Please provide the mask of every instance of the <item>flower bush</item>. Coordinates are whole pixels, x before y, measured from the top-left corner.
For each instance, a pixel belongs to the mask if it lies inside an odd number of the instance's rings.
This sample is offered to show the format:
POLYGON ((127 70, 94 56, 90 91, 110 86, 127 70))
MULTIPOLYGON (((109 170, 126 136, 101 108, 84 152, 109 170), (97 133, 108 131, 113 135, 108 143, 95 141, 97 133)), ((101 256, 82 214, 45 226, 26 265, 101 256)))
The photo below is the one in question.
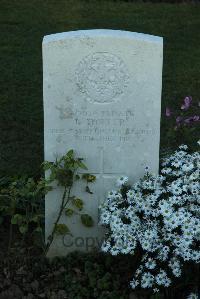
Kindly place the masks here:
POLYGON ((159 291, 162 287, 169 287, 172 283, 173 278, 180 277, 184 262, 191 261, 195 263, 200 263, 200 184, 199 180, 200 174, 200 152, 189 153, 188 149, 186 145, 182 145, 173 154, 162 161, 161 171, 159 175, 151 175, 147 167, 144 178, 135 183, 132 187, 128 185, 128 177, 120 177, 117 182, 119 188, 109 192, 106 200, 100 207, 100 224, 109 228, 106 237, 102 245, 102 251, 111 253, 111 255, 126 254, 134 255, 138 251, 142 254, 138 267, 134 274, 130 284, 133 289, 140 287, 144 289, 151 289, 155 292, 159 291))
MULTIPOLYGON (((200 122, 200 116, 198 115, 191 115, 191 110, 190 112, 189 109, 191 109, 192 105, 192 98, 191 96, 187 96, 183 101, 180 108, 181 108, 181 113, 175 117, 176 124, 174 128, 176 129, 176 130, 182 126, 186 126, 193 125, 198 122, 200 122), (189 112, 190 114, 188 114, 189 112)), ((166 107, 166 111, 165 113, 166 117, 170 117, 174 114, 172 110, 168 107, 166 107)), ((197 109, 196 104, 194 107, 196 112, 197 109)), ((198 106, 200 106, 200 103, 198 103, 198 106)))

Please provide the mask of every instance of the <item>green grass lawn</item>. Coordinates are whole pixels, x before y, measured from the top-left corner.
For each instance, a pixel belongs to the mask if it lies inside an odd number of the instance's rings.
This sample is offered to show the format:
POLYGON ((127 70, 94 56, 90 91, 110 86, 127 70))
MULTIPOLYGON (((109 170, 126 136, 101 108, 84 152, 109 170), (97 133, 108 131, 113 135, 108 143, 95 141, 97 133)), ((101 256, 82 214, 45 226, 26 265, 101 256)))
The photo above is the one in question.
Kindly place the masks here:
MULTIPOLYGON (((43 160, 43 113, 42 90, 42 68, 41 45, 43 36, 47 34, 80 29, 103 28, 119 29, 147 33, 164 37, 164 59, 162 105, 163 109, 168 104, 175 107, 186 95, 192 95, 197 102, 200 97, 200 5, 178 4, 135 4, 131 3, 106 1, 56 0, 0 0, 0 67, 1 71, 0 82, 0 165, 1 175, 7 174, 12 175, 26 173, 32 175, 36 174, 40 169, 40 164, 43 160)), ((162 121, 161 147, 163 148, 167 142, 165 136, 166 122, 162 121)))

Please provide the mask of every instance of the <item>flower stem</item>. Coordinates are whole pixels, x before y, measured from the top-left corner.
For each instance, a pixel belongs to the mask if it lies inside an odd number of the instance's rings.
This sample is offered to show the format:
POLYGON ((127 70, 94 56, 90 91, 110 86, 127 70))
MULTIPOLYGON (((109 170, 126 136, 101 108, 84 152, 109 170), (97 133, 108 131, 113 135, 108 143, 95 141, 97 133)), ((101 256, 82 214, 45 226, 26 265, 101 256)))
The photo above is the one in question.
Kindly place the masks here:
POLYGON ((55 222, 54 225, 52 232, 49 236, 48 239, 49 240, 46 245, 44 251, 45 256, 46 256, 52 243, 56 232, 56 228, 58 223, 65 208, 67 203, 69 202, 71 187, 71 186, 67 189, 66 185, 64 188, 63 197, 62 195, 62 200, 59 212, 55 222), (65 203, 66 194, 67 196, 67 200, 65 203))

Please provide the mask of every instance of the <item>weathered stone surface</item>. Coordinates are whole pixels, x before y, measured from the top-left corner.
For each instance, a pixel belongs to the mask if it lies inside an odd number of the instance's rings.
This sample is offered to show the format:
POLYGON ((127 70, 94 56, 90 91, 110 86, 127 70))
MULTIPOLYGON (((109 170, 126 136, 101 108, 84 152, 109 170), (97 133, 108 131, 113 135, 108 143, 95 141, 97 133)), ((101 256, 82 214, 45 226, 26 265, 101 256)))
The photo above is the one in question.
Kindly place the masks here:
MULTIPOLYGON (((58 156, 73 148, 79 156, 84 158, 90 172, 97 176, 97 181, 93 187, 94 194, 90 195, 83 192, 83 186, 75 188, 74 193, 84 198, 86 211, 95 218, 95 228, 83 228, 78 218, 74 217, 69 223, 74 236, 65 240, 65 247, 60 237, 56 239, 51 248, 50 255, 63 255, 74 249, 86 250, 101 241, 102 230, 97 227, 98 219, 98 206, 104 199, 106 191, 112 189, 117 176, 125 174, 129 176, 132 182, 143 175, 145 166, 149 166, 153 172, 157 172, 159 159, 160 110, 161 102, 162 67, 162 38, 150 35, 114 30, 87 30, 62 33, 45 36, 43 41, 44 115, 45 160, 53 161, 58 156)), ((55 189, 46 196, 46 237, 50 234, 60 205, 61 189, 55 189)), ((62 221, 66 221, 64 215, 62 221)))

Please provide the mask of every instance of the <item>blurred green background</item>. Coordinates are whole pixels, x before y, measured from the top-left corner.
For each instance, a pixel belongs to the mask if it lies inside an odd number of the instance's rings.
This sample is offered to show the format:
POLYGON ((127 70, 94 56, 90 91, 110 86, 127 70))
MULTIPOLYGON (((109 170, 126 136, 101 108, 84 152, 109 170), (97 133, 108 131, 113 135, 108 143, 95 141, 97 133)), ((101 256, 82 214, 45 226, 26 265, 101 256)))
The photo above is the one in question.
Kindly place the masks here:
MULTIPOLYGON (((47 34, 80 29, 105 28, 126 30, 147 33, 164 37, 164 56, 163 79, 162 106, 163 112, 167 104, 176 109, 186 95, 191 95, 196 103, 199 101, 200 93, 200 4, 163 4, 116 2, 111 1, 57 0, 0 0, 0 67, 1 71, 0 84, 0 175, 8 175, 25 174, 34 175, 40 172, 40 165, 43 160, 43 112, 42 89, 42 65, 41 46, 43 36, 47 34)), ((166 133, 168 125, 163 115, 161 125, 161 150, 170 142, 166 133)))

